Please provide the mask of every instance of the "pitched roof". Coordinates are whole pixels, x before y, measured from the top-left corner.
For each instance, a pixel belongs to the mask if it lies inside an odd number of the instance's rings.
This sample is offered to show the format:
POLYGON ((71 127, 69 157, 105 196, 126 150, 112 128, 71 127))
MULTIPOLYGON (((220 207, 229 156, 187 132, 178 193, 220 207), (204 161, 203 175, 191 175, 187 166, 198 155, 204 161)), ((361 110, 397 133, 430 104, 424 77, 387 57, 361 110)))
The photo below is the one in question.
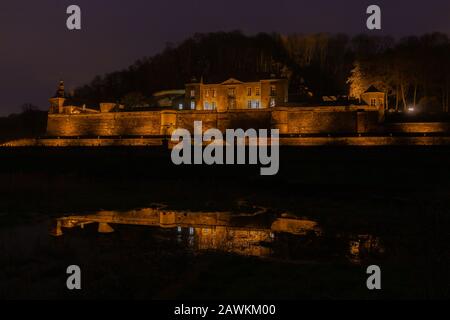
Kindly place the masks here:
POLYGON ((371 85, 364 93, 377 92, 383 92, 379 90, 375 87, 375 86, 371 85))
POLYGON ((228 79, 220 84, 223 84, 221 85, 234 84, 242 84, 243 82, 234 78, 230 78, 228 79))

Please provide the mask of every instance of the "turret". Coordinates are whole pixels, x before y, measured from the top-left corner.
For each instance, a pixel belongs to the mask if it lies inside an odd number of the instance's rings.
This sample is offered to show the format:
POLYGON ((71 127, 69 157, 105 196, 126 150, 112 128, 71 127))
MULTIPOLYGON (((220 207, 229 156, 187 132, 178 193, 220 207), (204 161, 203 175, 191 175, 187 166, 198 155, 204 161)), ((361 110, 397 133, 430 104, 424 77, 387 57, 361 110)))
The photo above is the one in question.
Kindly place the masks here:
POLYGON ((58 88, 55 94, 52 98, 49 99, 50 104, 49 113, 62 113, 65 100, 66 100, 65 95, 64 81, 61 80, 59 84, 58 88))
POLYGON ((379 113, 379 119, 381 122, 384 118, 385 102, 386 96, 385 98, 385 93, 379 90, 373 86, 370 86, 365 92, 361 94, 361 100, 369 106, 377 108, 379 113))

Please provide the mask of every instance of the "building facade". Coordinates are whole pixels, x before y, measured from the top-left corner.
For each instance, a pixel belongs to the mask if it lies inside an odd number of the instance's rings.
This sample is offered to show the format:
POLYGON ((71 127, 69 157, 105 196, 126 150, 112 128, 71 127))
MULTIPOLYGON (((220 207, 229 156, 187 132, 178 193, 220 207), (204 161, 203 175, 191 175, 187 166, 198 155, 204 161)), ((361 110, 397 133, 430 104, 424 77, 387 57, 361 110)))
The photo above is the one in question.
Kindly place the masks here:
POLYGON ((202 81, 198 82, 192 82, 185 85, 185 102, 182 109, 195 110, 215 110, 219 112, 223 112, 236 109, 264 109, 278 106, 288 101, 288 79, 268 79, 255 82, 244 82, 231 78, 221 83, 207 84, 202 81))
POLYGON ((279 129, 280 134, 350 134, 372 132, 379 130, 384 110, 384 94, 370 87, 361 99, 367 104, 350 105, 306 106, 287 104, 288 92, 288 81, 284 79, 270 79, 253 82, 244 82, 231 78, 224 82, 213 84, 206 84, 201 81, 186 84, 186 89, 161 93, 156 96, 168 96, 167 107, 151 108, 144 110, 128 110, 116 103, 102 102, 99 109, 92 109, 85 106, 66 105, 63 81, 61 82, 54 97, 50 98, 50 105, 47 126, 47 137, 102 137, 147 136, 170 135, 176 128, 183 128, 193 133, 194 121, 202 121, 204 130, 216 128, 223 132, 227 129, 239 128, 244 129, 279 129), (174 96, 181 100, 172 100, 174 96))

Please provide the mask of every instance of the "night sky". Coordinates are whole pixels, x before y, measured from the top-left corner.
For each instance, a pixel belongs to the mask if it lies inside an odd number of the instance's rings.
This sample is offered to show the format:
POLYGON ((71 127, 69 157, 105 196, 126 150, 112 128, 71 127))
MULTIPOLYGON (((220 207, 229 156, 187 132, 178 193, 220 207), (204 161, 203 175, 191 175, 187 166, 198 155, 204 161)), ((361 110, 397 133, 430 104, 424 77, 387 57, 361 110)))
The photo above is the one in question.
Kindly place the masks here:
POLYGON ((355 34, 368 31, 365 27, 367 5, 378 4, 382 10, 382 34, 400 36, 438 31, 450 34, 450 0, 409 1, 323 0, 306 1, 302 0, 208 0, 121 0, 48 0, 30 1, 16 0, 15 2, 3 1, 0 5, 0 115, 6 115, 12 112, 19 112, 22 103, 33 103, 46 111, 48 104, 47 99, 54 94, 58 80, 64 78, 68 90, 88 82, 96 75, 125 68, 139 58, 152 55, 162 50, 167 42, 177 43, 197 32, 240 30, 248 34, 263 32, 295 33, 340 32, 355 34), (82 31, 69 31, 66 27, 66 7, 72 4, 80 5, 82 12, 82 31))

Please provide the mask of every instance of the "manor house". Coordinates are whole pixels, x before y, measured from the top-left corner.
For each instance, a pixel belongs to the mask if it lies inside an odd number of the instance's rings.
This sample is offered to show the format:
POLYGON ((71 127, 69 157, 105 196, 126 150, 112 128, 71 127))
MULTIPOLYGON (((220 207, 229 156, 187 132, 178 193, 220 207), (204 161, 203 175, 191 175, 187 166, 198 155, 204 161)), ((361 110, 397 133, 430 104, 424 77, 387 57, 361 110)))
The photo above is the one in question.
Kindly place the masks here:
POLYGON ((288 99, 288 83, 287 79, 267 79, 254 82, 244 82, 231 78, 221 83, 203 83, 203 81, 197 82, 196 81, 186 84, 185 99, 185 103, 184 108, 188 108, 192 110, 216 110, 220 112, 237 109, 261 109, 273 107, 287 103, 288 99))

